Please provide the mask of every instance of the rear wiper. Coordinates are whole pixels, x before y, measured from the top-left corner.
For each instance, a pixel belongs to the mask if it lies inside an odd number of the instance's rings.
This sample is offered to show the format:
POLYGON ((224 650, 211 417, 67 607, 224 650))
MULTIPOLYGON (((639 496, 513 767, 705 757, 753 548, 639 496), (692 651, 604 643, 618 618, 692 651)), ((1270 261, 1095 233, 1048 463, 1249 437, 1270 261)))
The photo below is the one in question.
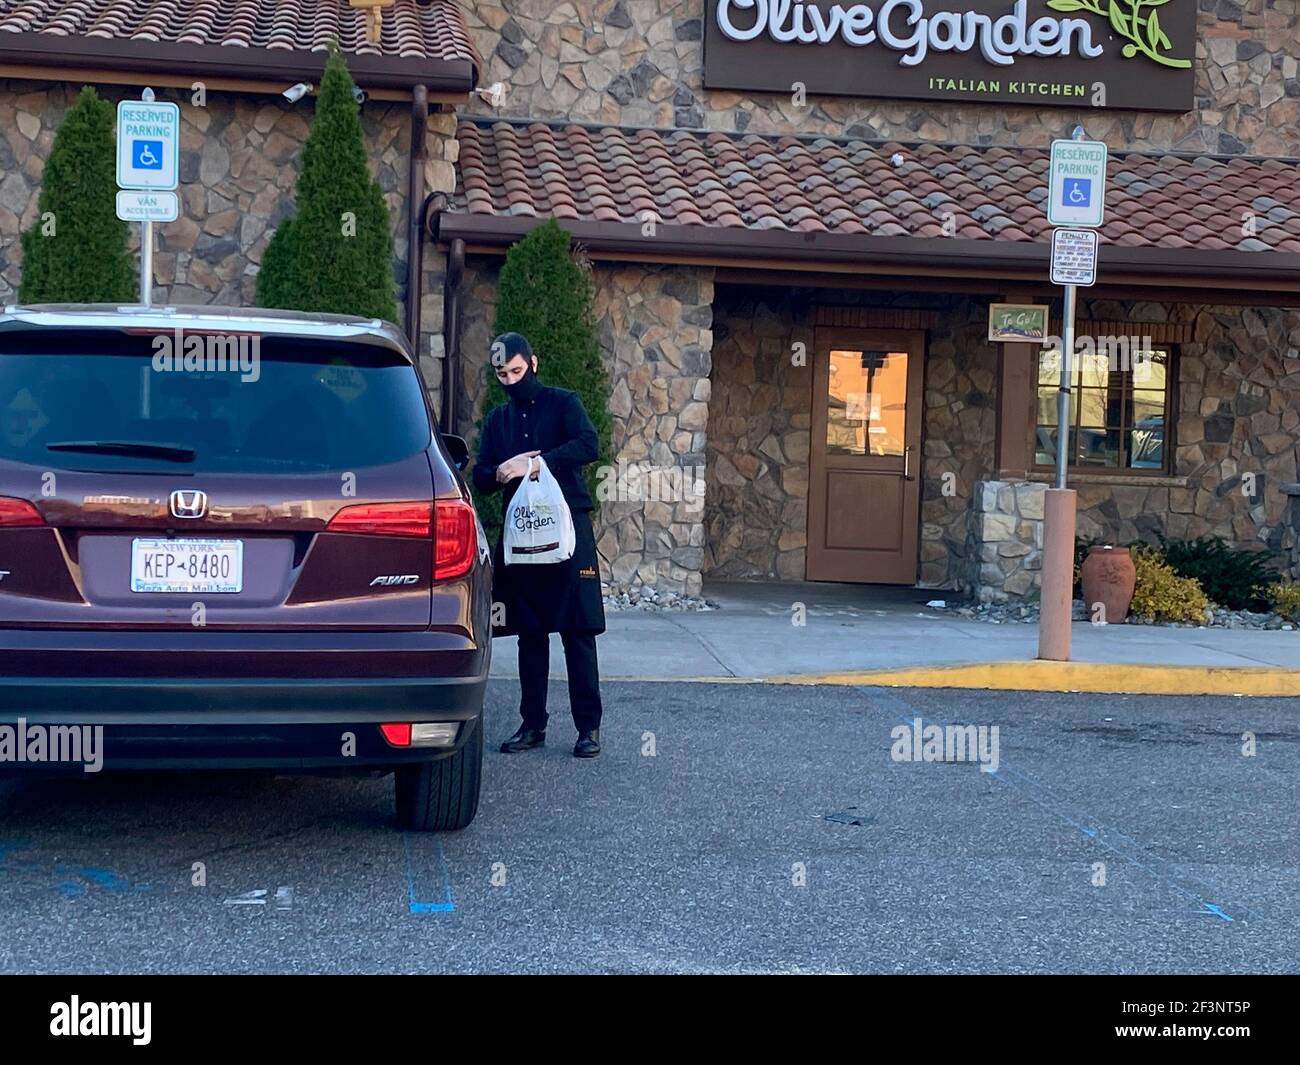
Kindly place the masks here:
POLYGON ((172 444, 122 441, 65 441, 46 444, 47 449, 53 451, 80 452, 149 457, 179 462, 192 462, 195 457, 194 449, 172 444))

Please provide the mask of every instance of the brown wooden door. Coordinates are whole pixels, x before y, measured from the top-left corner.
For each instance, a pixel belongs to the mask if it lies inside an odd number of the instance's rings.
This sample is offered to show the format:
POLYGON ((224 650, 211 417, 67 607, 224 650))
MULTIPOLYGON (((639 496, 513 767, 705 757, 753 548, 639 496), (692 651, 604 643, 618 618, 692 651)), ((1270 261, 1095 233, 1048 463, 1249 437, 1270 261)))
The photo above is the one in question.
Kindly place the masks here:
POLYGON ((918 557, 924 333, 911 331, 836 327, 817 329, 811 433, 807 568, 808 580, 915 584, 918 557))

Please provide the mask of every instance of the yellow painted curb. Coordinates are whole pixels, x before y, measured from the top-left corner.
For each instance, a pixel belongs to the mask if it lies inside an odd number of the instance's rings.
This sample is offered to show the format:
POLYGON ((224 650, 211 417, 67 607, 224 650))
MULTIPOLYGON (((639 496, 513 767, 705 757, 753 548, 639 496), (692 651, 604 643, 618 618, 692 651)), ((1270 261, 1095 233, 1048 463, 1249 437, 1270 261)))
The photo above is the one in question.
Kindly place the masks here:
POLYGON ((1032 660, 899 669, 775 676, 766 679, 769 683, 879 686, 1141 694, 1287 696, 1300 697, 1300 671, 1263 667, 1213 667, 1045 661, 1032 660))
POLYGON ((606 676, 609 681, 691 682, 695 683, 868 686, 1130 694, 1281 696, 1300 697, 1300 671, 1266 667, 1207 667, 1028 660, 895 669, 776 675, 765 677, 723 676, 606 676))

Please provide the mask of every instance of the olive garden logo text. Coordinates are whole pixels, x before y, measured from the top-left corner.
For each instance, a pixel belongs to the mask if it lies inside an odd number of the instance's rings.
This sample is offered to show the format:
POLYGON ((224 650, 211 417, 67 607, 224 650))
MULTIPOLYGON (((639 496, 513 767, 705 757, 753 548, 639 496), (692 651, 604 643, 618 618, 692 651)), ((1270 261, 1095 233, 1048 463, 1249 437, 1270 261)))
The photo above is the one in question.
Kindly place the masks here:
POLYGON ((1195 0, 876 0, 854 3, 801 0, 711 0, 707 7, 705 86, 718 88, 860 95, 931 97, 1023 101, 1027 94, 1050 98, 1089 95, 1102 106, 1181 110, 1192 106, 1195 0))

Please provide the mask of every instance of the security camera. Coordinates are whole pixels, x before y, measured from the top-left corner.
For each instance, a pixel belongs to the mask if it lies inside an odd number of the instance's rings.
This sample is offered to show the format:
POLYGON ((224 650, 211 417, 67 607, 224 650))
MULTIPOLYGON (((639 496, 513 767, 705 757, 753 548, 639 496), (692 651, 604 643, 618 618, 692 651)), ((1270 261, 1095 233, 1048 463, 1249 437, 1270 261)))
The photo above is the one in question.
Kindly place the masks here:
POLYGON ((309 83, 296 83, 281 93, 290 103, 296 103, 313 90, 309 83))
POLYGON ((363 104, 367 98, 365 91, 354 85, 352 92, 355 100, 358 104, 363 104))

